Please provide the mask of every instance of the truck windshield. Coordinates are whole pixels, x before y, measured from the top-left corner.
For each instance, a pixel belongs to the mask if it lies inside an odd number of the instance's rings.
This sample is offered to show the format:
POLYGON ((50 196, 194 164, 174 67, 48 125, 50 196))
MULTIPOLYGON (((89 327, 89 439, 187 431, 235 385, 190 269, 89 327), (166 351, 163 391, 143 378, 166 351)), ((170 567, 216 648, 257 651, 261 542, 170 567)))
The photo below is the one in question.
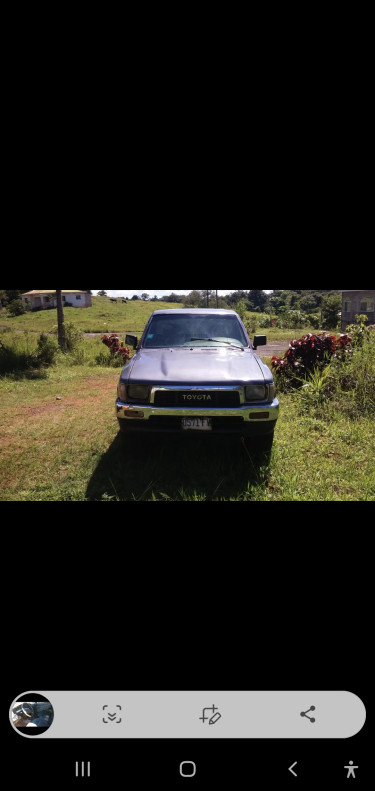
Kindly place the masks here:
POLYGON ((175 316, 165 315, 154 316, 149 327, 143 344, 144 348, 152 348, 205 346, 209 347, 229 344, 240 347, 247 347, 248 343, 238 319, 234 316, 223 316, 215 315, 209 316, 176 314, 175 316))

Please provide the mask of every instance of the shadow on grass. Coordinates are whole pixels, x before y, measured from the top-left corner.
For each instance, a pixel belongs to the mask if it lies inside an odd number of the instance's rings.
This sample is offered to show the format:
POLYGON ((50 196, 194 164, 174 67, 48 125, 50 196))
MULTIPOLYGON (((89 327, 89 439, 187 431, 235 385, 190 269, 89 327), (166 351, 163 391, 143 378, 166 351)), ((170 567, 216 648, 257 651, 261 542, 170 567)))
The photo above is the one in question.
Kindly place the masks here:
POLYGON ((25 370, 14 370, 9 372, 0 370, 0 379, 7 379, 11 381, 31 380, 44 380, 48 378, 48 372, 44 369, 29 369, 25 370))
POLYGON ((168 435, 124 437, 118 434, 109 449, 102 457, 89 482, 85 498, 92 501, 107 500, 127 501, 158 500, 182 501, 187 500, 226 500, 259 499, 267 486, 270 468, 270 454, 248 451, 241 438, 180 436, 168 435))

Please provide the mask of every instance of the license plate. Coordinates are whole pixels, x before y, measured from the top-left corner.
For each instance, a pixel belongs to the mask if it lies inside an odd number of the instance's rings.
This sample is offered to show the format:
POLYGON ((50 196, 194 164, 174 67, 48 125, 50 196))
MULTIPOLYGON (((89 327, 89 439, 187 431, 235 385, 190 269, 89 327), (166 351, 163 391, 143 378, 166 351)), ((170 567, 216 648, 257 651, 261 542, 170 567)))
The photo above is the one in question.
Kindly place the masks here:
POLYGON ((208 418, 201 418, 197 417, 195 418, 188 418, 182 419, 182 429, 186 430, 212 431, 212 419, 208 418))

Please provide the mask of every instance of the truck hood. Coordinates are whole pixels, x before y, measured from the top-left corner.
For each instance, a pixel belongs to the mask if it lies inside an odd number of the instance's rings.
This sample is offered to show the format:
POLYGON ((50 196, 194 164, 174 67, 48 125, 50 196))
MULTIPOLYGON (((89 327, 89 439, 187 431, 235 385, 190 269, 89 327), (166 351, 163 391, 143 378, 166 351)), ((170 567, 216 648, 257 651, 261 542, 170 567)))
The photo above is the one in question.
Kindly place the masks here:
POLYGON ((141 349, 124 370, 121 378, 125 381, 142 384, 167 386, 192 385, 220 386, 272 382, 272 374, 253 351, 247 348, 243 351, 232 348, 217 347, 211 348, 185 347, 180 349, 173 348, 153 349, 141 349))

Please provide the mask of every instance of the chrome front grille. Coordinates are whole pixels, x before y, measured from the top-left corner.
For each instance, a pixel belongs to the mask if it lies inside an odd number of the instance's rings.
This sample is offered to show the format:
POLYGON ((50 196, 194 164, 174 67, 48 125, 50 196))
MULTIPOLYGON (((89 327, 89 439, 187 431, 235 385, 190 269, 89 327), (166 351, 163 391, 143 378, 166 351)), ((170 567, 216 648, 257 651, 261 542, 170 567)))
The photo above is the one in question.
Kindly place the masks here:
POLYGON ((190 390, 168 389, 155 389, 153 402, 156 406, 160 407, 211 408, 216 408, 220 407, 227 408, 235 408, 240 406, 240 394, 239 390, 224 390, 207 389, 201 390, 199 388, 190 390))

